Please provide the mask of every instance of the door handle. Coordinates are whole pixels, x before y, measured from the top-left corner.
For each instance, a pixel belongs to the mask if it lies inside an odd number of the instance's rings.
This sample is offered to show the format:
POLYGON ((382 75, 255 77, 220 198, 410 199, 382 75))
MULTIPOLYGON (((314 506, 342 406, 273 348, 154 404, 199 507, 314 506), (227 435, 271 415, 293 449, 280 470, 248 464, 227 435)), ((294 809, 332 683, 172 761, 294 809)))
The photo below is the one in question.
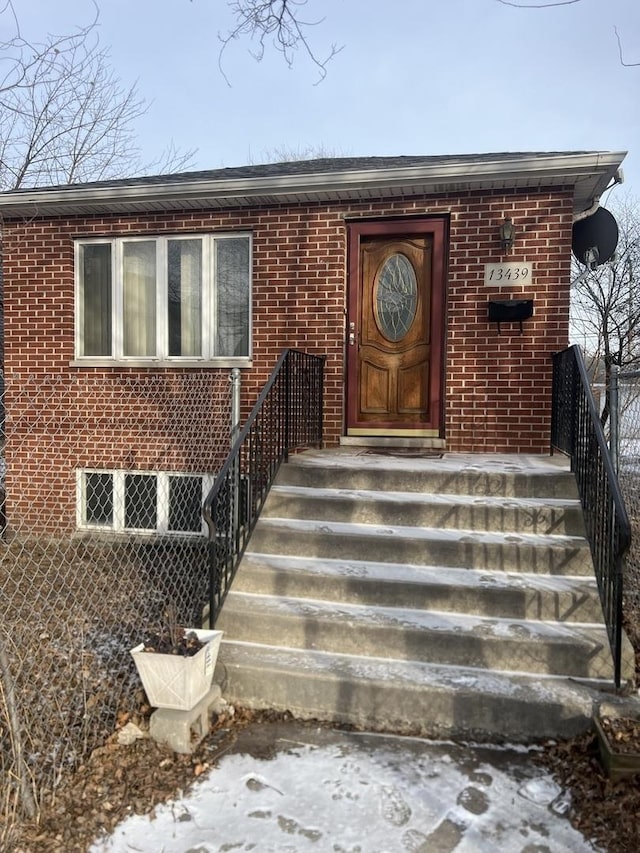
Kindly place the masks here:
POLYGON ((350 321, 349 326, 349 331, 348 340, 349 346, 355 346, 355 323, 350 321))

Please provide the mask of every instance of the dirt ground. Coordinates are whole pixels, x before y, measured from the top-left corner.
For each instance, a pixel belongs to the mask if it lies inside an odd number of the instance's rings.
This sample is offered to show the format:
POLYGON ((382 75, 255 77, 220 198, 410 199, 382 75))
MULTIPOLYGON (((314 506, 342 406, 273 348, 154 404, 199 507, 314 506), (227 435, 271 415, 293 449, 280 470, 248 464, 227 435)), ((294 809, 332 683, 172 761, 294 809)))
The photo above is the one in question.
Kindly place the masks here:
MULTIPOLYGON (((214 766, 233 745, 240 731, 249 726, 259 726, 267 721, 292 719, 285 714, 259 713, 234 708, 234 713, 223 713, 214 720, 209 734, 192 755, 178 755, 146 738, 127 746, 118 744, 117 731, 106 744, 94 751, 87 762, 61 784, 53 799, 43 804, 38 825, 21 824, 6 841, 6 850, 15 853, 85 853, 90 843, 102 833, 110 833, 119 822, 134 813, 148 814, 157 804, 184 793, 199 776, 214 766)), ((574 827, 609 853, 635 853, 640 847, 640 776, 615 783, 609 779, 601 764, 595 734, 586 734, 571 740, 545 743, 534 759, 551 772, 562 787, 571 791, 572 805, 569 817, 574 827)), ((640 741, 640 732, 634 730, 626 735, 627 750, 634 750, 634 741, 640 741)), ((133 720, 143 726, 146 720, 138 718, 133 720)), ((319 726, 318 720, 309 725, 319 726)), ((120 725, 129 720, 121 718, 120 725)))

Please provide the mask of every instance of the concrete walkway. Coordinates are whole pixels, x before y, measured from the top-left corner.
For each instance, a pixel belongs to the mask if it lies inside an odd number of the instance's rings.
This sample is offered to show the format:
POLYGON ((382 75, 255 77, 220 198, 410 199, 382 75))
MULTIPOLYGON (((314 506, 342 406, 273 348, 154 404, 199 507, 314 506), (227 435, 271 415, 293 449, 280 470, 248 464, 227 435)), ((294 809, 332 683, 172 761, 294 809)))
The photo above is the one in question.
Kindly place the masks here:
POLYGON ((339 731, 294 722, 253 725, 240 733, 238 741, 187 797, 158 808, 154 817, 134 817, 121 824, 110 837, 92 846, 92 852, 206 853, 253 850, 262 853, 444 853, 561 853, 597 849, 572 828, 566 816, 568 797, 544 770, 533 763, 530 750, 516 746, 470 746, 391 736, 339 731))

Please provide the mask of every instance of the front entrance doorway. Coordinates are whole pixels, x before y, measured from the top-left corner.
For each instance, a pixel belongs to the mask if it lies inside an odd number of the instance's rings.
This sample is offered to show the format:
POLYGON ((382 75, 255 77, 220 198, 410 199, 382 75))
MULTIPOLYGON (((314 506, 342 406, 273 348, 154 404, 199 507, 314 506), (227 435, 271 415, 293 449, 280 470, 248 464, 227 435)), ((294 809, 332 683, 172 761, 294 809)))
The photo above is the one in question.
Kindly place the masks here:
POLYGON ((349 284, 347 330, 347 435, 438 437, 442 435, 442 381, 444 325, 444 256, 446 220, 426 219, 369 222, 349 225, 349 284))

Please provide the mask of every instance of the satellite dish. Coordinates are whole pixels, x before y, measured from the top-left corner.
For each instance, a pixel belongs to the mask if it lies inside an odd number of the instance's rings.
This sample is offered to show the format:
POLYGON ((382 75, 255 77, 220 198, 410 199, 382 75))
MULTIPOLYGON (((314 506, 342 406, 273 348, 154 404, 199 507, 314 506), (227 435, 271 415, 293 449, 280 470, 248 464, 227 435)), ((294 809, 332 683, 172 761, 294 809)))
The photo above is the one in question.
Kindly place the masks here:
POLYGON ((612 258, 616 250, 619 232, 617 223, 613 215, 606 208, 599 207, 593 214, 577 221, 573 224, 572 239, 572 247, 573 253, 577 260, 591 269, 603 264, 612 258))

